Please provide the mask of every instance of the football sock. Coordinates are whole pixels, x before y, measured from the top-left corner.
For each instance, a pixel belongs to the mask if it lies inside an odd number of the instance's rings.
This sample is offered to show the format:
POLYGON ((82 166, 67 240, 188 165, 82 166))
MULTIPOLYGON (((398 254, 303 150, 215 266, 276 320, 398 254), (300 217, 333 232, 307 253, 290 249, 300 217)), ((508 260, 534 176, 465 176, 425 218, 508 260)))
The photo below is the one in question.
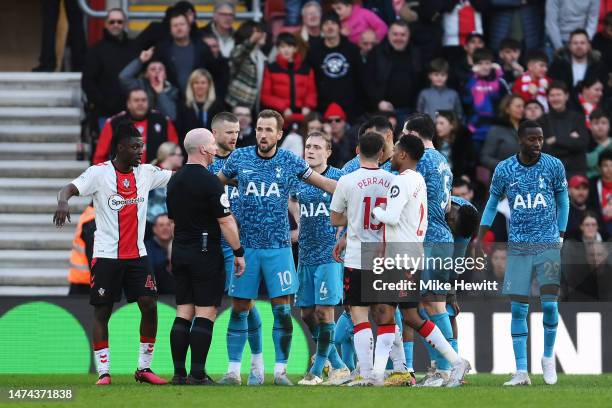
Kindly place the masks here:
POLYGON ((334 323, 322 323, 318 325, 319 329, 319 334, 317 344, 317 349, 315 359, 313 364, 310 370, 310 373, 319 377, 322 377, 322 373, 323 369, 328 358, 330 346, 333 344, 332 341, 334 334, 334 323))
POLYGON ((275 351, 275 362, 278 363, 287 364, 288 359, 291 346, 293 327, 291 315, 291 306, 288 304, 280 304, 272 307, 273 316, 274 316, 273 332, 272 334, 275 351))
POLYGON ((387 325, 379 325, 377 329, 377 334, 376 345, 374 355, 373 375, 378 379, 383 379, 385 368, 390 356, 390 352, 395 339, 395 334, 397 326, 394 324, 389 324, 387 325))
POLYGON ((191 362, 190 375, 197 379, 201 379, 204 377, 206 361, 212 339, 214 321, 201 317, 195 317, 190 333, 191 362))
POLYGON ((458 344, 457 339, 453 338, 450 342, 450 343, 452 347, 455 351, 456 352, 458 353, 458 344))
MULTIPOLYGON (((438 327, 448 343, 450 345, 453 338, 453 333, 452 328, 449 317, 447 311, 442 313, 436 314, 431 316, 431 321, 438 327)), ((443 371, 447 371, 451 369, 451 364, 441 354, 440 349, 437 349, 438 353, 436 359, 437 369, 443 371)))
POLYGON ((513 301, 511 303, 511 332, 517 372, 527 372, 527 348, 528 328, 527 319, 529 304, 513 301))
POLYGON ((335 332, 335 324, 332 323, 333 325, 332 337, 330 343, 329 352, 327 357, 333 369, 338 369, 346 367, 346 365, 343 361, 338 352, 335 342, 336 335, 335 332))
POLYGON ((251 369, 254 370, 263 375, 264 369, 262 344, 263 346, 262 331, 262 324, 259 312, 255 305, 253 305, 249 312, 247 320, 248 332, 248 340, 251 352, 251 369))
POLYGON ((145 369, 150 368, 154 350, 156 338, 152 338, 141 336, 140 341, 139 353, 138 370, 142 370, 145 369))
POLYGON ((192 323, 189 321, 180 317, 176 317, 173 324, 170 335, 171 352, 172 356, 175 374, 185 377, 187 376, 185 365, 186 354, 189 347, 189 334, 192 323))
POLYGON ((239 312, 232 310, 230 315, 230 319, 226 336, 227 342, 227 349, 229 361, 229 367, 228 371, 238 375, 240 374, 240 369, 243 351, 247 340, 248 326, 248 317, 249 311, 243 311, 239 312))
POLYGON ((553 357, 553 351, 556 337, 558 321, 558 301, 549 301, 542 299, 541 304, 543 315, 544 341, 544 357, 548 358, 553 357))
MULTIPOLYGON (((428 343, 442 356, 448 366, 448 363, 453 364, 460 359, 459 358, 458 354, 454 351, 442 332, 431 320, 427 320, 418 331, 418 332, 425 340, 428 343)), ((438 363, 436 360, 436 367, 438 363)))
POLYGON ((402 337, 402 331, 399 325, 395 325, 394 339, 392 347, 389 356, 390 360, 392 364, 391 369, 396 372, 404 371, 406 364, 406 359, 404 353, 402 337))
POLYGON ((363 378, 369 378, 371 375, 373 364, 373 335, 370 323, 368 322, 365 322, 354 325, 354 344, 355 350, 360 367, 360 373, 363 378))
MULTIPOLYGON (((426 341, 424 337, 421 337, 421 339, 426 348, 430 361, 430 362, 435 361, 436 361, 440 358, 439 355, 438 351, 434 349, 430 343, 426 341)), ((418 312, 422 319, 426 320, 426 321, 431 319, 425 308, 418 308, 418 312)), ((433 368, 433 363, 432 366, 433 368)))
POLYGON ((251 352, 251 354, 262 354, 262 330, 261 326, 262 324, 260 315, 258 309, 253 305, 249 312, 247 320, 248 332, 248 340, 251 352))
POLYGON ((110 373, 110 353, 108 344, 108 340, 105 341, 97 342, 93 344, 94 352, 94 358, 96 366, 97 371, 99 376, 110 373))
POLYGON ((342 360, 349 370, 352 371, 355 369, 355 354, 353 344, 353 324, 349 315, 344 311, 339 317, 336 323, 335 337, 334 341, 336 345, 341 345, 342 360))
POLYGON ((406 361, 406 366, 409 372, 410 371, 414 371, 413 366, 413 354, 414 342, 412 341, 405 341, 407 342, 403 342, 403 348, 406 361))

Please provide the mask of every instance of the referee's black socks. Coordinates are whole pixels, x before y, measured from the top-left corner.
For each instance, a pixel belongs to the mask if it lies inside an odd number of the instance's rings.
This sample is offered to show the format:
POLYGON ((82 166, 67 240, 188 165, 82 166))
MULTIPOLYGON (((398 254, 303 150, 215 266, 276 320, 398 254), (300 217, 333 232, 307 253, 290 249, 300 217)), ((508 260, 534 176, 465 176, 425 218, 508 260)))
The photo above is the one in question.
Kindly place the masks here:
POLYGON ((187 376, 185 365, 185 361, 188 348, 189 349, 191 321, 184 319, 180 317, 176 317, 172 326, 170 336, 171 350, 174 368, 174 374, 183 377, 187 376))
POLYGON ((204 378, 206 360, 212 340, 213 328, 214 322, 208 319, 201 317, 196 317, 194 320, 189 337, 189 344, 191 348, 191 362, 190 375, 196 379, 200 379, 204 378))

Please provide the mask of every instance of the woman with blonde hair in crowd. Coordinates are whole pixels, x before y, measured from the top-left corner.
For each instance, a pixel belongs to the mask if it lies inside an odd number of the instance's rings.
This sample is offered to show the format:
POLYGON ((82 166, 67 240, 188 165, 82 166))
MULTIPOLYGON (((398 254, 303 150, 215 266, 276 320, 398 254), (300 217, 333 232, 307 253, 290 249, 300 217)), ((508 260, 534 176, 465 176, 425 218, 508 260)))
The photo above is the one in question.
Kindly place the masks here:
POLYGON ((213 117, 223 110, 223 103, 216 96, 214 81, 211 74, 205 69, 196 69, 190 74, 185 92, 185 98, 184 102, 180 102, 177 117, 177 128, 179 132, 179 139, 181 143, 188 131, 195 128, 209 128, 213 117))

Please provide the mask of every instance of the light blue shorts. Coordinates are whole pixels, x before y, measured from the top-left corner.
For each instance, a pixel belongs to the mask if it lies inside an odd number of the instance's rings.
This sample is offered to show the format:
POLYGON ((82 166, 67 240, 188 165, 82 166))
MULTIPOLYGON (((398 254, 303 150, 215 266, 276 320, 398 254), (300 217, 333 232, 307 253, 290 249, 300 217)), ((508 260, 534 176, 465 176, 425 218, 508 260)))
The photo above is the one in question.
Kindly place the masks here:
POLYGON ((298 265, 299 288, 296 297, 295 305, 299 307, 311 307, 317 305, 331 305, 335 306, 341 302, 343 294, 343 266, 339 263, 334 262, 320 265, 298 265))
POLYGON ((506 295, 529 296, 531 291, 532 281, 534 273, 540 288, 546 285, 560 285, 560 249, 548 249, 541 253, 534 255, 508 255, 502 293, 506 295))
POLYGON ((227 246, 222 247, 224 259, 224 265, 226 274, 226 278, 224 291, 227 295, 230 285, 232 276, 234 272, 234 257, 232 248, 227 246))
POLYGON ((261 249, 245 248, 245 258, 246 268, 243 276, 237 277, 232 273, 228 293, 231 296, 246 299, 256 299, 258 295, 258 291, 262 277, 265 283, 268 295, 270 299, 297 293, 299 285, 291 247, 271 249, 261 249))

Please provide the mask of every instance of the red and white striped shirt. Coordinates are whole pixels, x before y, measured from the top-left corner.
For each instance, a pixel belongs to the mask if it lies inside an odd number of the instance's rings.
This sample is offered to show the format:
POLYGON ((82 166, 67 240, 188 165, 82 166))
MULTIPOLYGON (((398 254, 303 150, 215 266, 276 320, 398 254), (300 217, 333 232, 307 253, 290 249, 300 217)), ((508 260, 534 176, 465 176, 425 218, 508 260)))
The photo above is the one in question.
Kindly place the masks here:
POLYGON ((147 255, 143 241, 146 223, 146 216, 149 191, 156 188, 166 186, 173 172, 147 164, 136 166, 130 173, 123 173, 117 170, 110 160, 90 167, 71 183, 78 189, 80 196, 93 196, 94 206, 96 213, 96 227, 93 256, 95 258, 130 259, 142 257, 147 255))
POLYGON ((469 0, 460 0, 453 9, 452 11, 443 14, 443 19, 442 24, 444 33, 443 38, 443 46, 461 46, 465 45, 468 35, 474 32, 483 34, 482 20, 481 13, 477 11, 471 4, 469 0))

